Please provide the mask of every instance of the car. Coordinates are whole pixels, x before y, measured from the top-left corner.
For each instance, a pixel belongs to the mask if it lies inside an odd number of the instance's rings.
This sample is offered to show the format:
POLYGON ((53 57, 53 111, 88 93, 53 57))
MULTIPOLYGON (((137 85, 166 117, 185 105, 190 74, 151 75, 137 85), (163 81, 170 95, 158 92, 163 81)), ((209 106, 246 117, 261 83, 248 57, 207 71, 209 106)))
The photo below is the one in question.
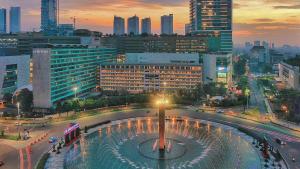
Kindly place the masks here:
POLYGON ((219 109, 215 112, 220 113, 224 113, 224 110, 220 109, 219 109))
POLYGON ((276 141, 276 142, 281 145, 286 145, 286 142, 283 141, 278 138, 274 140, 276 141))
POLYGON ((2 161, 0 161, 0 167, 4 165, 4 162, 2 161))
POLYGON ((58 138, 53 136, 51 137, 49 137, 49 143, 52 143, 50 144, 57 142, 58 140, 58 138))

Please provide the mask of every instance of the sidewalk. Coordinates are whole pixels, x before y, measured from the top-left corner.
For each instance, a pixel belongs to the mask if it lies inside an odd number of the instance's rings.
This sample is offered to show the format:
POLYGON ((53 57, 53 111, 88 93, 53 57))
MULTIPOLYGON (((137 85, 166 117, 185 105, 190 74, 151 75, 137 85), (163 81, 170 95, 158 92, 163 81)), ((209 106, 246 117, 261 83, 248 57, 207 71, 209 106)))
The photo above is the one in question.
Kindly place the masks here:
POLYGON ((277 118, 276 117, 271 108, 269 101, 265 98, 265 100, 264 101, 267 108, 267 112, 269 113, 269 118, 272 123, 279 125, 283 127, 285 127, 295 131, 299 131, 300 133, 300 126, 294 124, 289 122, 286 122, 277 118))

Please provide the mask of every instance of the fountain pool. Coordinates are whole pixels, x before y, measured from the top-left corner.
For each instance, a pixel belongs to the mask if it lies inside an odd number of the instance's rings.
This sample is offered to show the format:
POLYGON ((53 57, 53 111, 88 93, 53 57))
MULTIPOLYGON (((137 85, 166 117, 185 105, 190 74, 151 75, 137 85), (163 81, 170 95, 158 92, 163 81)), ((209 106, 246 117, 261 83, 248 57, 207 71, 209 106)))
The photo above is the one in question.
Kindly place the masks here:
POLYGON ((201 169, 260 169, 262 164, 259 152, 253 147, 251 143, 253 139, 234 128, 220 124, 202 120, 194 119, 167 119, 165 125, 165 151, 161 152, 158 145, 158 119, 154 118, 136 118, 116 121, 98 128, 92 133, 84 137, 70 147, 65 155, 64 166, 67 169, 133 169, 137 168, 144 169, 173 169, 178 168, 201 169))

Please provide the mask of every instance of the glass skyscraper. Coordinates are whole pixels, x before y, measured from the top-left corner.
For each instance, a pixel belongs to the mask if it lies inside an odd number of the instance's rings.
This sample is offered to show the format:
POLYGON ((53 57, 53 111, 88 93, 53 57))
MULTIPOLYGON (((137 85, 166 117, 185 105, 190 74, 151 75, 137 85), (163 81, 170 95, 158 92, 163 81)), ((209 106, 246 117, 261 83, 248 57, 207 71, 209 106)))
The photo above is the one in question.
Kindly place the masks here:
POLYGON ((190 0, 190 21, 192 34, 210 34, 210 33, 214 36, 220 36, 221 42, 221 51, 227 53, 232 53, 232 0, 190 0))
POLYGON ((11 7, 10 10, 10 33, 17 33, 21 31, 21 11, 20 7, 11 7))
POLYGON ((58 12, 58 1, 56 0, 41 0, 41 30, 47 35, 53 35, 57 34, 57 30, 58 12))
POLYGON ((2 8, 0 8, 0 33, 6 33, 6 9, 2 8))

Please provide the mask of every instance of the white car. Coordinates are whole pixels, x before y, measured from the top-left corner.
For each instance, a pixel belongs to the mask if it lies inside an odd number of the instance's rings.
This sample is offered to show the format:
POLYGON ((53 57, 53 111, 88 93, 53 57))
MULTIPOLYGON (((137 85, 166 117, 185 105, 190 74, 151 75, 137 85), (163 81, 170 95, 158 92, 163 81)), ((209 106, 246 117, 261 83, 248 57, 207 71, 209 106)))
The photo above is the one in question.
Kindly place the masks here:
POLYGON ((219 109, 215 112, 220 113, 224 113, 224 110, 220 109, 219 109))

